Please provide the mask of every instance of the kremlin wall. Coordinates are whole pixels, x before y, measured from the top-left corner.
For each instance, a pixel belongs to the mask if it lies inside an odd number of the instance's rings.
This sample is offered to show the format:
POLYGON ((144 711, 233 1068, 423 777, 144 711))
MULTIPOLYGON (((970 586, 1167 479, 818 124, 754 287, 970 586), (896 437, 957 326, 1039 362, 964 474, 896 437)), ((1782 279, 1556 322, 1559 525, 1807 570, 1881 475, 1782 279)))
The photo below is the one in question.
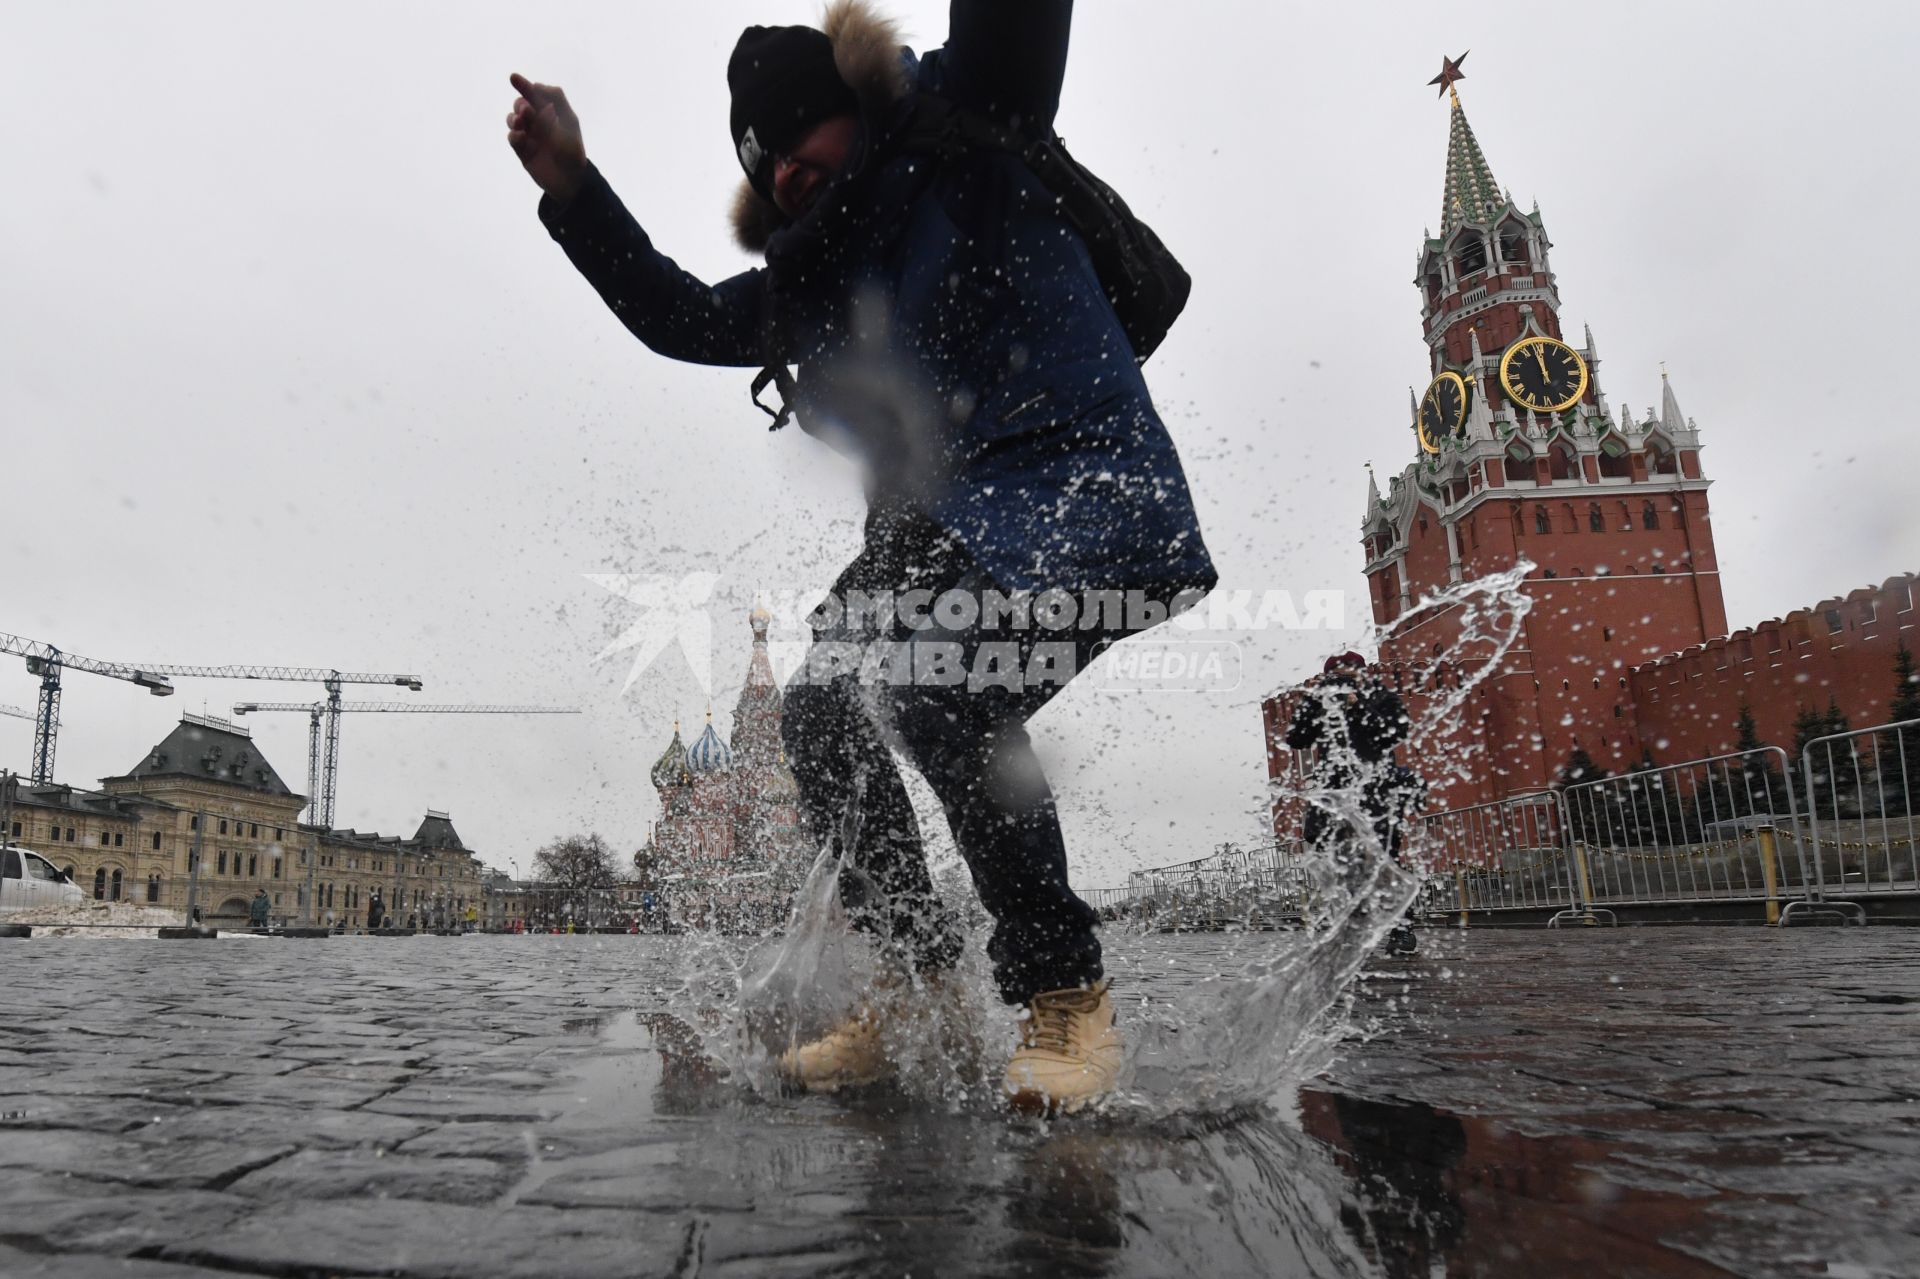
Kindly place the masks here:
POLYGON ((1761 741, 1790 749, 1795 738, 1795 721, 1803 711, 1837 706, 1855 727, 1885 723, 1896 687, 1895 662, 1899 646, 1920 654, 1914 604, 1916 575, 1909 573, 1712 640, 1634 667, 1626 679, 1630 705, 1639 738, 1660 762, 1704 758, 1734 750, 1735 724, 1743 707, 1750 709, 1761 741))

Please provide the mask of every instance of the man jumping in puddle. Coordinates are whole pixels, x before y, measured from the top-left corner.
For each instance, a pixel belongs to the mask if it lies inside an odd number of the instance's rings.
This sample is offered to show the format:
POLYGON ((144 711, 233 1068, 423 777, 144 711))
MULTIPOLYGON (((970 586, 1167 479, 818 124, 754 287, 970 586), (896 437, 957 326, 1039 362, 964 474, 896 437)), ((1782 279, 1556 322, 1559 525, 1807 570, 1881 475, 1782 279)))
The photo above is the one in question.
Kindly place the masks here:
MULTIPOLYGON (((892 754, 903 754, 936 793, 994 929, 987 950, 1003 999, 1024 1009, 1021 1044, 1006 1068, 1005 1095, 1019 1109, 1074 1112, 1112 1092, 1122 1056, 1092 910, 1070 890, 1061 823, 1023 724, 1109 643, 1156 623, 1211 589, 1216 579, 1176 452, 1139 371, 1140 329, 1095 245, 1106 244, 1045 168, 1068 50, 1071 0, 953 0, 947 44, 917 58, 865 3, 835 0, 821 27, 748 27, 728 60, 731 144, 746 176, 732 209, 736 240, 765 264, 709 286, 660 253, 587 156, 579 120, 561 89, 515 76, 507 140, 543 193, 538 212, 550 234, 618 318, 651 350, 675 360, 762 370, 753 390, 777 392, 803 429, 857 456, 868 479, 866 543, 813 618, 816 645, 786 694, 783 733, 810 834, 842 855, 839 891, 852 923, 880 939, 893 983, 915 1001, 934 998, 964 941, 929 880, 918 826, 892 754), (1046 624, 1007 620, 1007 600, 1048 599, 1046 624), (913 608, 843 608, 848 599, 919 600, 913 608), (878 646, 893 654, 885 665, 843 658, 878 646)), ((797 1084, 822 1091, 879 1080, 893 1070, 876 1001, 840 1026, 787 1052, 782 1065, 797 1084)))

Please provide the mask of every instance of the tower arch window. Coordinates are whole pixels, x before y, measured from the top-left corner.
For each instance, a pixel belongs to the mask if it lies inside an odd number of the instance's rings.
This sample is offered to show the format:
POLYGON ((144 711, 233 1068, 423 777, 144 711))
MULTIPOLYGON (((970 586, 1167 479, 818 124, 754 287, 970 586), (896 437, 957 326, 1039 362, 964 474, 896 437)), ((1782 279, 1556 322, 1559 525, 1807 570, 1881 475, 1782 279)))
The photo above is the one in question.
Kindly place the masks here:
POLYGON ((1631 448, 1618 434, 1610 431, 1599 440, 1599 472, 1603 477, 1618 478, 1631 476, 1631 448))
POLYGON ((1588 527, 1590 532, 1600 533, 1605 531, 1605 520, 1599 504, 1590 504, 1588 512, 1588 527))
POLYGON ((1487 245, 1478 231, 1466 231, 1455 240, 1453 247, 1454 264, 1457 276, 1462 278, 1485 270, 1488 263, 1487 245))
POLYGON ((1572 447, 1563 440, 1555 440, 1548 451, 1551 480, 1560 481, 1578 478, 1579 472, 1577 458, 1572 447))
POLYGON ((1647 530, 1657 530, 1661 527, 1658 511, 1653 501, 1648 501, 1643 504, 1642 515, 1642 527, 1647 530))
POLYGON ((1507 450, 1503 463, 1504 475, 1508 482, 1532 482, 1535 478, 1535 468, 1531 452, 1521 446, 1516 445, 1507 450))
POLYGON ((1551 521, 1549 513, 1545 506, 1535 507, 1534 516, 1535 530, 1537 534, 1549 534, 1551 530, 1551 521))
POLYGON ((121 901, 123 889, 123 870, 116 868, 111 872, 108 901, 121 901))
POLYGON ((1678 474, 1677 454, 1662 441, 1654 438, 1647 443, 1646 450, 1649 472, 1656 474, 1678 474))
POLYGON ((1499 228, 1498 238, 1500 259, 1509 267, 1531 268, 1527 231, 1516 222, 1508 221, 1499 228))

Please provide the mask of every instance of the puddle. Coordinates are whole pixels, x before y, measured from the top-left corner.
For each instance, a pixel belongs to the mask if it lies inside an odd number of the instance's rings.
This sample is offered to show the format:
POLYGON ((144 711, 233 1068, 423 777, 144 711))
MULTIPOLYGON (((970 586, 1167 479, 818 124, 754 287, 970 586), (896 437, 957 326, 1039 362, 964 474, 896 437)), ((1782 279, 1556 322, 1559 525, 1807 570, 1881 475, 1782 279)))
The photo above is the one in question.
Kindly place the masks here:
POLYGON ((722 1261, 747 1224, 767 1257, 831 1258, 864 1272, 921 1273, 933 1259, 942 1273, 1027 1273, 1033 1258, 1047 1257, 1049 1274, 1536 1275, 1588 1272, 1675 1276, 1726 1275, 1729 1261, 1765 1254, 1765 1233, 1721 1213, 1737 1196, 1647 1159, 1628 1134, 1525 1135, 1491 1117, 1463 1115, 1423 1104, 1362 1099, 1316 1087, 1303 1088, 1291 1113, 1252 1105, 1231 1113, 1040 1122, 945 1109, 884 1088, 842 1098, 766 1095, 728 1083, 689 1028, 666 1014, 627 1012, 570 1027, 589 1042, 570 1063, 562 1113, 541 1131, 542 1155, 506 1202, 679 1211, 708 1222, 700 1244, 707 1263, 722 1261))

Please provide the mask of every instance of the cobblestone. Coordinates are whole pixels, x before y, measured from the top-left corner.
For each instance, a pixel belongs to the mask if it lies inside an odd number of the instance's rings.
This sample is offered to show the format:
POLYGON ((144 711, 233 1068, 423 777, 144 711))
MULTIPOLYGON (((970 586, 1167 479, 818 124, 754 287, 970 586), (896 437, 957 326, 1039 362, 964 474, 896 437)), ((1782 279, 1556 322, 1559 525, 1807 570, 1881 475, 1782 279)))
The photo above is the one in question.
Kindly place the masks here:
MULTIPOLYGON (((1424 935, 1420 957, 1374 964, 1357 1001, 1367 1031, 1300 1100, 1296 1121, 1256 1114, 1203 1124, 1014 1124, 917 1108, 883 1097, 751 1102, 649 1040, 642 1017, 676 968, 669 942, 649 937, 334 939, 237 944, 52 939, 4 943, 10 979, 0 990, 0 1274, 168 1279, 207 1274, 428 1276, 942 1274, 1552 1274, 1910 1274, 1920 1237, 1920 930, 1642 930, 1424 935)), ((1276 938, 1109 938, 1124 991, 1174 994, 1276 938)))

